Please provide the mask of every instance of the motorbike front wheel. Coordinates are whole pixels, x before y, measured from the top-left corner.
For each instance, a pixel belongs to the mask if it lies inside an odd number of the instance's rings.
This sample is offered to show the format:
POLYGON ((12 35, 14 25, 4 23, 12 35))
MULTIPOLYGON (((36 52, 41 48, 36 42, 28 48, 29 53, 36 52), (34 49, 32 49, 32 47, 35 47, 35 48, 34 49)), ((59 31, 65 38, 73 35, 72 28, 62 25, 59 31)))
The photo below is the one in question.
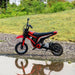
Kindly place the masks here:
POLYGON ((63 47, 58 43, 54 43, 51 48, 52 48, 51 51, 53 54, 53 55, 58 56, 62 55, 63 53, 63 47))
POLYGON ((28 47, 26 43, 24 43, 23 49, 22 46, 22 42, 20 42, 16 44, 15 49, 16 52, 21 55, 27 52, 28 51, 28 47))

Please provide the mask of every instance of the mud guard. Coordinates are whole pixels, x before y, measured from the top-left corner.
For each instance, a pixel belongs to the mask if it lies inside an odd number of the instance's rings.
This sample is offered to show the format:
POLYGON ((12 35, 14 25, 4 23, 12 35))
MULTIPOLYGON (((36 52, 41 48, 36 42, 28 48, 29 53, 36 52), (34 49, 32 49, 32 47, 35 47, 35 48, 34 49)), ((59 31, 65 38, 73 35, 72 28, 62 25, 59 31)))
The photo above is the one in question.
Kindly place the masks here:
POLYGON ((16 37, 16 39, 23 38, 25 37, 22 35, 20 35, 16 37))

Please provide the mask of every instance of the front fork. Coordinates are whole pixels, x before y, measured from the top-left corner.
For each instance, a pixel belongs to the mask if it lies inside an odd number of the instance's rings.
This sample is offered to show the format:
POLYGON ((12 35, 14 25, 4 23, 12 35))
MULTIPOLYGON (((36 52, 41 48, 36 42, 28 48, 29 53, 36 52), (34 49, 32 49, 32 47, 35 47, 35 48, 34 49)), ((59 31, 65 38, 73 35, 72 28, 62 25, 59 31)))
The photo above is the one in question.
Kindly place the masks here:
POLYGON ((23 48, 25 41, 25 36, 22 41, 21 49, 23 49, 23 48))

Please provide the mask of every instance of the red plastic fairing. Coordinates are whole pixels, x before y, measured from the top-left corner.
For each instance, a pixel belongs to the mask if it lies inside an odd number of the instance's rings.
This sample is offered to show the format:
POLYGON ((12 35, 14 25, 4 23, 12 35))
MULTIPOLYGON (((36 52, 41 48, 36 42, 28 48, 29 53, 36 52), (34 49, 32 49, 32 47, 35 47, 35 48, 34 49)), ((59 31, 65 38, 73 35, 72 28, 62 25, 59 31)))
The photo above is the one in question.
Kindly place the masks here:
POLYGON ((16 37, 16 39, 23 38, 25 37, 22 35, 20 35, 16 37))
POLYGON ((29 33, 33 35, 34 31, 29 31, 29 33))
POLYGON ((57 34, 57 31, 52 32, 55 34, 57 34))
POLYGON ((28 34, 29 35, 33 37, 36 38, 38 37, 33 36, 33 33, 36 33, 34 31, 29 31, 28 34))

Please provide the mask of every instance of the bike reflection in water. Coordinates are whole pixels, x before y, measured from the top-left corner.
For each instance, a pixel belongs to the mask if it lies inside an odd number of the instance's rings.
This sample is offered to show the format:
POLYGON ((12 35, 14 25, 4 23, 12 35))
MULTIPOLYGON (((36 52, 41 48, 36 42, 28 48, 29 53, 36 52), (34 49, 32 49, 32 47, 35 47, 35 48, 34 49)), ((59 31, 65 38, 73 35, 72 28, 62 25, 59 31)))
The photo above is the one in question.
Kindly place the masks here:
POLYGON ((33 62, 33 67, 30 73, 26 74, 25 71, 25 69, 28 65, 28 59, 27 61, 26 59, 24 64, 23 61, 18 62, 19 59, 16 59, 15 62, 16 67, 23 70, 23 74, 16 74, 19 75, 51 75, 51 72, 54 71, 58 72, 62 70, 64 65, 63 62, 51 62, 51 64, 47 64, 46 62, 46 65, 40 64, 34 64, 33 62), (48 74, 45 74, 44 69, 45 71, 45 69, 50 71, 49 72, 48 74), (19 65, 19 63, 20 63, 20 64, 19 65))

